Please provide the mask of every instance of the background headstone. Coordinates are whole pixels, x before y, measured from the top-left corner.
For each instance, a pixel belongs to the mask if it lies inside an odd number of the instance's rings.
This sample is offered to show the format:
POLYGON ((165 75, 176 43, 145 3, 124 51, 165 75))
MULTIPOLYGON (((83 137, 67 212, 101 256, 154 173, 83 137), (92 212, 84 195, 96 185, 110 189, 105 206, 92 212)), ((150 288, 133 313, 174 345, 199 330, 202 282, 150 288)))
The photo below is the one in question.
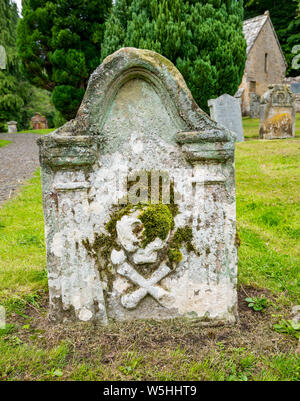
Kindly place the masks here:
POLYGON ((261 99, 260 131, 260 139, 281 139, 293 137, 295 136, 295 107, 293 95, 289 85, 278 84, 269 86, 269 89, 261 99))
POLYGON ((218 125, 199 109, 178 70, 166 59, 153 51, 124 48, 108 57, 91 76, 85 96, 76 118, 54 132, 39 139, 42 176, 51 318, 58 322, 73 318, 84 321, 96 320, 105 324, 108 320, 157 319, 188 317, 209 323, 234 323, 237 317, 237 261, 234 162, 234 137, 230 131, 218 125))
POLYGON ((300 94, 300 82, 293 82, 295 83, 291 83, 291 89, 294 94, 300 94))
POLYGON ((284 79, 283 83, 286 84, 291 85, 291 89, 294 96, 295 106, 296 113, 300 113, 300 76, 296 77, 289 77, 284 79))
POLYGON ((6 52, 4 46, 0 45, 0 69, 4 70, 5 68, 6 70, 7 59, 6 52))
POLYGON ((212 119, 216 121, 220 124, 229 129, 235 133, 237 137, 237 141, 244 141, 244 136, 242 120, 241 107, 240 100, 227 94, 225 94, 216 99, 212 99, 208 101, 208 105, 210 108, 210 115, 212 119))
POLYGON ((250 93, 250 112, 249 114, 250 118, 260 118, 260 96, 255 93, 250 93))
POLYGON ((15 121, 11 121, 7 122, 8 129, 8 133, 16 133, 17 131, 17 122, 15 121))

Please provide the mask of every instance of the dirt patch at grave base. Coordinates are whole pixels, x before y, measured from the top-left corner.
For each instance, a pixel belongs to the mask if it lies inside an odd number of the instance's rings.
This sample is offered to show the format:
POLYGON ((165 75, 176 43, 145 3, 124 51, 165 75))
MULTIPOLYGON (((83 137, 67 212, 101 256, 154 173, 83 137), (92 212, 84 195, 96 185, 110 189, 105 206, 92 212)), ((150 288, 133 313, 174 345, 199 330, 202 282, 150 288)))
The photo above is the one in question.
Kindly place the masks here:
POLYGON ((25 312, 29 319, 13 314, 8 319, 8 323, 13 323, 17 328, 18 333, 14 333, 23 343, 43 349, 49 349, 60 345, 62 341, 70 344, 70 351, 68 357, 68 362, 64 374, 65 379, 68 375, 67 370, 72 371, 71 365, 74 361, 90 363, 97 357, 97 365, 102 364, 112 369, 119 365, 124 359, 124 355, 130 351, 146 356, 148 362, 157 368, 161 363, 168 367, 168 357, 178 348, 183 349, 189 360, 200 360, 221 347, 226 352, 232 349, 242 349, 257 356, 265 355, 269 357, 273 355, 294 353, 297 346, 297 340, 290 336, 280 334, 274 331, 272 327, 277 321, 276 314, 288 316, 289 311, 277 311, 271 304, 265 312, 256 312, 249 308, 245 298, 249 296, 264 296, 276 305, 276 300, 269 292, 248 287, 239 291, 239 321, 235 326, 225 327, 203 327, 183 319, 177 319, 169 321, 138 321, 113 323, 105 327, 93 324, 79 323, 56 325, 50 323, 47 317, 47 303, 46 296, 39 309, 29 307, 25 312), (30 322, 28 330, 21 329, 29 320, 30 322))

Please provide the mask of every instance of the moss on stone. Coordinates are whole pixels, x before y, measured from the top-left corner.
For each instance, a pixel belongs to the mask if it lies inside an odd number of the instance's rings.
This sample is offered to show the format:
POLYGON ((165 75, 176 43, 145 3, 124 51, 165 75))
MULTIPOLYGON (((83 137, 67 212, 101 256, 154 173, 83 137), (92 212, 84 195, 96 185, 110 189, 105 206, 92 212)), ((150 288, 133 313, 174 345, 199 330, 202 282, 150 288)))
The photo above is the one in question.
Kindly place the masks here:
POLYGON ((139 218, 142 221, 144 228, 142 243, 142 245, 144 248, 153 241, 157 238, 164 240, 166 239, 169 233, 175 226, 173 215, 167 205, 161 204, 155 205, 150 205, 145 208, 140 215, 139 218))
POLYGON ((184 226, 186 227, 181 227, 176 230, 170 243, 170 247, 168 251, 168 260, 171 266, 173 267, 174 263, 179 263, 182 259, 182 254, 180 250, 181 247, 185 245, 188 252, 194 252, 195 254, 199 254, 192 243, 193 237, 192 228, 188 226, 184 226))
POLYGON ((175 249, 173 248, 168 250, 168 260, 171 264, 178 263, 182 261, 182 256, 183 258, 181 251, 179 249, 175 249))
POLYGON ((100 234, 95 234, 94 241, 91 245, 90 240, 83 240, 82 243, 85 247, 89 255, 95 259, 99 272, 102 281, 107 283, 107 289, 111 292, 113 283, 114 273, 114 269, 111 263, 110 258, 111 253, 113 249, 121 250, 116 241, 110 235, 100 234))

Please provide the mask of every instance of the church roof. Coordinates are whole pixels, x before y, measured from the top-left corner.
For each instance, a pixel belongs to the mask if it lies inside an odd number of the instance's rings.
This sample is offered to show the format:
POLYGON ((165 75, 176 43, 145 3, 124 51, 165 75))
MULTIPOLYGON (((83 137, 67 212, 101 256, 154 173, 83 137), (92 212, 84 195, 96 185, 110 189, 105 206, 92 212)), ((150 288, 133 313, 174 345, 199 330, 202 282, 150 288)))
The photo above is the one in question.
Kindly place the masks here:
POLYGON ((282 49, 277 35, 271 20, 269 11, 266 11, 263 15, 252 18, 244 21, 243 26, 243 30, 244 34, 247 44, 247 55, 250 52, 265 23, 269 20, 272 29, 280 50, 283 57, 286 63, 285 57, 282 51, 282 49))
POLYGON ((262 28, 266 22, 268 18, 268 15, 264 15, 255 17, 244 21, 243 28, 244 35, 247 43, 247 54, 249 53, 255 42, 262 28))

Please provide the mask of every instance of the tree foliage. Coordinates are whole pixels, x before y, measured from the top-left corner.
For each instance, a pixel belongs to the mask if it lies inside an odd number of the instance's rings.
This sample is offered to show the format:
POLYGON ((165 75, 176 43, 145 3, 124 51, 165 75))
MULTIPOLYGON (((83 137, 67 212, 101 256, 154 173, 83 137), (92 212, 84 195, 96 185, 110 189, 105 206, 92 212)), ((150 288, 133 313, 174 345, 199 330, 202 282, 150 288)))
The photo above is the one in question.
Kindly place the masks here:
POLYGON ((18 20, 18 14, 16 5, 8 0, 0 0, 0 44, 5 48, 7 59, 6 69, 0 71, 0 132, 4 130, 6 122, 10 120, 19 120, 21 109, 24 103, 21 95, 20 97, 18 79, 20 78, 17 54, 15 46, 16 36, 15 28, 18 20))
POLYGON ((242 2, 232 0, 118 0, 107 22, 102 49, 102 59, 113 52, 124 46, 135 47, 157 51, 172 61, 182 73, 195 99, 203 110, 208 110, 207 101, 224 93, 235 94, 243 75, 246 57, 246 46, 242 30, 243 10, 242 2))
POLYGON ((293 47, 300 44, 300 33, 299 4, 299 0, 249 0, 245 2, 245 17, 246 19, 261 15, 268 9, 270 12, 270 16, 280 42, 288 64, 288 75, 298 75, 300 71, 292 70, 292 60, 295 55, 292 52, 293 47))
POLYGON ((37 87, 45 89, 52 92, 52 99, 55 106, 67 120, 74 117, 81 102, 90 73, 98 66, 100 61, 101 47, 104 31, 104 21, 111 6, 111 0, 24 0, 23 5, 23 17, 19 22, 17 43, 20 56, 24 66, 24 73, 31 83, 37 87))

